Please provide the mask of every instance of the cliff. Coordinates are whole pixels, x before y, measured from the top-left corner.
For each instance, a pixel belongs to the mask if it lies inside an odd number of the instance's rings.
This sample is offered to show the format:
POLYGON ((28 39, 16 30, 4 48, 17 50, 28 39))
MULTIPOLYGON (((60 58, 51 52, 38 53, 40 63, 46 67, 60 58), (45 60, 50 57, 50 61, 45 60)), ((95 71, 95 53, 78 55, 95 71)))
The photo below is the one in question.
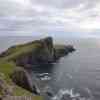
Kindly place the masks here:
POLYGON ((9 61, 13 61, 17 64, 15 65, 21 66, 28 67, 32 65, 36 65, 45 64, 52 63, 59 59, 61 57, 62 57, 75 50, 73 46, 69 45, 54 45, 53 43, 53 39, 50 37, 49 37, 42 39, 38 40, 28 43, 20 45, 14 46, 13 46, 6 51, 1 54, 0 57, 4 58, 4 59, 9 61))
MULTIPOLYGON (((29 96, 33 98, 29 100, 34 100, 32 99, 37 100, 43 100, 43 97, 38 95, 35 95, 25 88, 24 88, 21 86, 17 84, 16 85, 14 81, 13 83, 13 79, 10 77, 12 73, 13 74, 15 69, 16 68, 18 67, 12 62, 2 61, 0 61, 0 100, 12 100, 9 98, 11 95, 12 99, 13 100, 14 97, 17 96, 24 97, 28 98, 29 96)), ((27 78, 26 80, 23 82, 27 82, 27 78)), ((20 98, 16 100, 22 100, 20 98)), ((20 75, 19 79, 22 77, 20 75)), ((23 70, 22 74, 25 75, 23 74, 24 70, 23 70)), ((17 78, 17 75, 15 74, 14 75, 16 75, 17 78)), ((19 70, 18 73, 20 72, 19 70)), ((20 81, 21 81, 21 80, 17 80, 20 81)), ((26 75, 25 77, 27 77, 26 75)))
MULTIPOLYGON (((0 90, 1 98, 4 95, 5 97, 6 93, 4 91, 8 91, 9 96, 10 95, 17 96, 28 96, 32 95, 33 97, 34 98, 34 95, 31 93, 34 93, 36 95, 40 95, 39 91, 38 86, 36 86, 35 80, 33 83, 32 80, 27 72, 24 68, 28 68, 33 66, 36 65, 46 64, 55 62, 61 58, 62 57, 75 50, 73 46, 71 45, 58 45, 53 43, 53 39, 50 37, 48 37, 43 39, 33 41, 31 42, 19 45, 16 45, 9 48, 7 50, 0 54, 0 74, 4 74, 5 78, 1 78, 3 77, 1 75, 0 82, 0 90), (12 90, 10 91, 9 91, 9 87, 12 86, 12 90), (7 90, 5 90, 5 87, 8 87, 7 90), (5 93, 3 95, 2 94, 2 93, 5 93), (23 68, 21 68, 22 66, 23 68)), ((37 96, 38 99, 34 99, 35 100, 42 100, 41 97, 42 96, 37 96)))

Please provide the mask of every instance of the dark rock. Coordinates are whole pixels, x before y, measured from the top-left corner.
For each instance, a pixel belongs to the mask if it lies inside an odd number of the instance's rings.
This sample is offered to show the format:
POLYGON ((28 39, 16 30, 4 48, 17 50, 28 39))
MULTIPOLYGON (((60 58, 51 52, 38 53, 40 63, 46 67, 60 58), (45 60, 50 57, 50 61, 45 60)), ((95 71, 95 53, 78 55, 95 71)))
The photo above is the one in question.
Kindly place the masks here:
POLYGON ((50 63, 54 61, 54 53, 53 42, 51 37, 47 37, 47 38, 36 41, 33 43, 38 43, 39 45, 40 46, 36 46, 31 52, 21 55, 15 60, 16 64, 22 66, 27 67, 28 64, 28 66, 31 65, 38 65, 50 63))
POLYGON ((45 89, 45 91, 44 91, 47 96, 51 97, 55 96, 54 95, 53 91, 51 87, 47 86, 45 89))
POLYGON ((51 37, 47 37, 47 38, 35 41, 35 42, 39 44, 40 45, 36 47, 33 51, 23 55, 19 56, 16 60, 17 65, 23 66, 25 67, 33 65, 38 65, 52 63, 59 59, 59 58, 64 56, 68 54, 68 53, 73 51, 75 50, 73 46, 71 45, 66 46, 64 45, 58 45, 54 46, 53 43, 53 39, 51 37))
POLYGON ((66 48, 67 51, 68 49, 68 52, 72 52, 76 50, 75 49, 72 45, 67 45, 66 48))
POLYGON ((66 45, 68 46, 62 45, 55 45, 54 52, 54 56, 56 60, 59 59, 59 58, 64 56, 71 52, 75 51, 74 47, 71 45, 66 45))
POLYGON ((25 67, 29 67, 34 65, 38 65, 52 63, 56 61, 62 57, 75 50, 73 46, 71 45, 55 45, 54 46, 52 37, 48 37, 43 39, 38 40, 28 43, 21 45, 13 46, 6 51, 1 54, 0 53, 0 57, 4 57, 9 56, 6 58, 10 58, 8 59, 9 61, 12 60, 16 63, 16 65, 25 67), (21 54, 20 52, 21 50, 21 54), (25 49, 27 50, 24 50, 25 49))
POLYGON ((35 82, 32 82, 32 80, 30 76, 27 71, 22 68, 18 67, 18 69, 17 67, 13 73, 12 73, 11 77, 13 81, 14 82, 18 85, 34 93, 38 95, 40 94, 37 87, 36 86, 35 82))
POLYGON ((49 97, 53 97, 53 94, 50 92, 46 92, 46 93, 49 97))
POLYGON ((60 99, 63 100, 72 100, 71 96, 68 94, 64 94, 62 98, 60 99))

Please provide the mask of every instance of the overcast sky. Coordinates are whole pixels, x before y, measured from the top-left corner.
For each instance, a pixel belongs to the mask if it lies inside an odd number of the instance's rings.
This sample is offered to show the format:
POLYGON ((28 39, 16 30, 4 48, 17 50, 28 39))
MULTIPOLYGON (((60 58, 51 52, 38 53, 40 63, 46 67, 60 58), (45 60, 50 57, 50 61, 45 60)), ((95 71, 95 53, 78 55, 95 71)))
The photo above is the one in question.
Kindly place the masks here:
POLYGON ((91 37, 95 37, 99 36, 100 28, 100 0, 0 0, 0 35, 42 35, 47 35, 49 34, 61 36, 72 36, 91 37))

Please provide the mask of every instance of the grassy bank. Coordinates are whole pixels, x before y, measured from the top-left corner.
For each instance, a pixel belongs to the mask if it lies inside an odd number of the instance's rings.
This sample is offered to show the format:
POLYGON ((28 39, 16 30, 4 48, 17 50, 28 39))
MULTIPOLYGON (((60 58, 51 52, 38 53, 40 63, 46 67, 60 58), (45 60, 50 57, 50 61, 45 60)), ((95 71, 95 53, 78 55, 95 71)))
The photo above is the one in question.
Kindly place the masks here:
MULTIPOLYGON (((0 77, 5 81, 6 85, 10 87, 11 86, 13 86, 14 90, 13 88, 13 95, 16 96, 32 96, 33 98, 35 100, 42 100, 42 97, 40 96, 33 96, 34 95, 30 92, 26 90, 25 89, 18 86, 13 83, 10 77, 10 75, 13 71, 16 66, 14 63, 14 62, 0 61, 0 77)), ((2 95, 2 91, 0 91, 1 96, 2 95)))

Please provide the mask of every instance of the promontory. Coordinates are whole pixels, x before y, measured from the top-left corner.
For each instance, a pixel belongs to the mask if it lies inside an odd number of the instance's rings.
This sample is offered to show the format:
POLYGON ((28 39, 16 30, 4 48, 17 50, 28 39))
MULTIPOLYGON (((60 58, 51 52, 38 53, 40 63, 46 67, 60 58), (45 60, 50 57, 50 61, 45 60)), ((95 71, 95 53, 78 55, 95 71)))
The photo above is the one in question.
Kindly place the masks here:
POLYGON ((42 100, 38 90, 36 86, 32 84, 31 79, 28 74, 26 69, 36 65, 50 64, 55 62, 59 60, 60 58, 65 56, 71 52, 76 50, 74 48, 72 45, 67 45, 69 44, 64 45, 54 44, 53 42, 53 38, 51 37, 46 37, 46 38, 38 40, 37 40, 23 44, 16 45, 9 48, 0 54, 0 97, 2 98, 8 96, 8 95, 13 96, 29 96, 29 95, 33 96, 33 98, 36 98, 36 100, 42 100), (35 97, 34 96, 33 93, 38 96, 35 97))

